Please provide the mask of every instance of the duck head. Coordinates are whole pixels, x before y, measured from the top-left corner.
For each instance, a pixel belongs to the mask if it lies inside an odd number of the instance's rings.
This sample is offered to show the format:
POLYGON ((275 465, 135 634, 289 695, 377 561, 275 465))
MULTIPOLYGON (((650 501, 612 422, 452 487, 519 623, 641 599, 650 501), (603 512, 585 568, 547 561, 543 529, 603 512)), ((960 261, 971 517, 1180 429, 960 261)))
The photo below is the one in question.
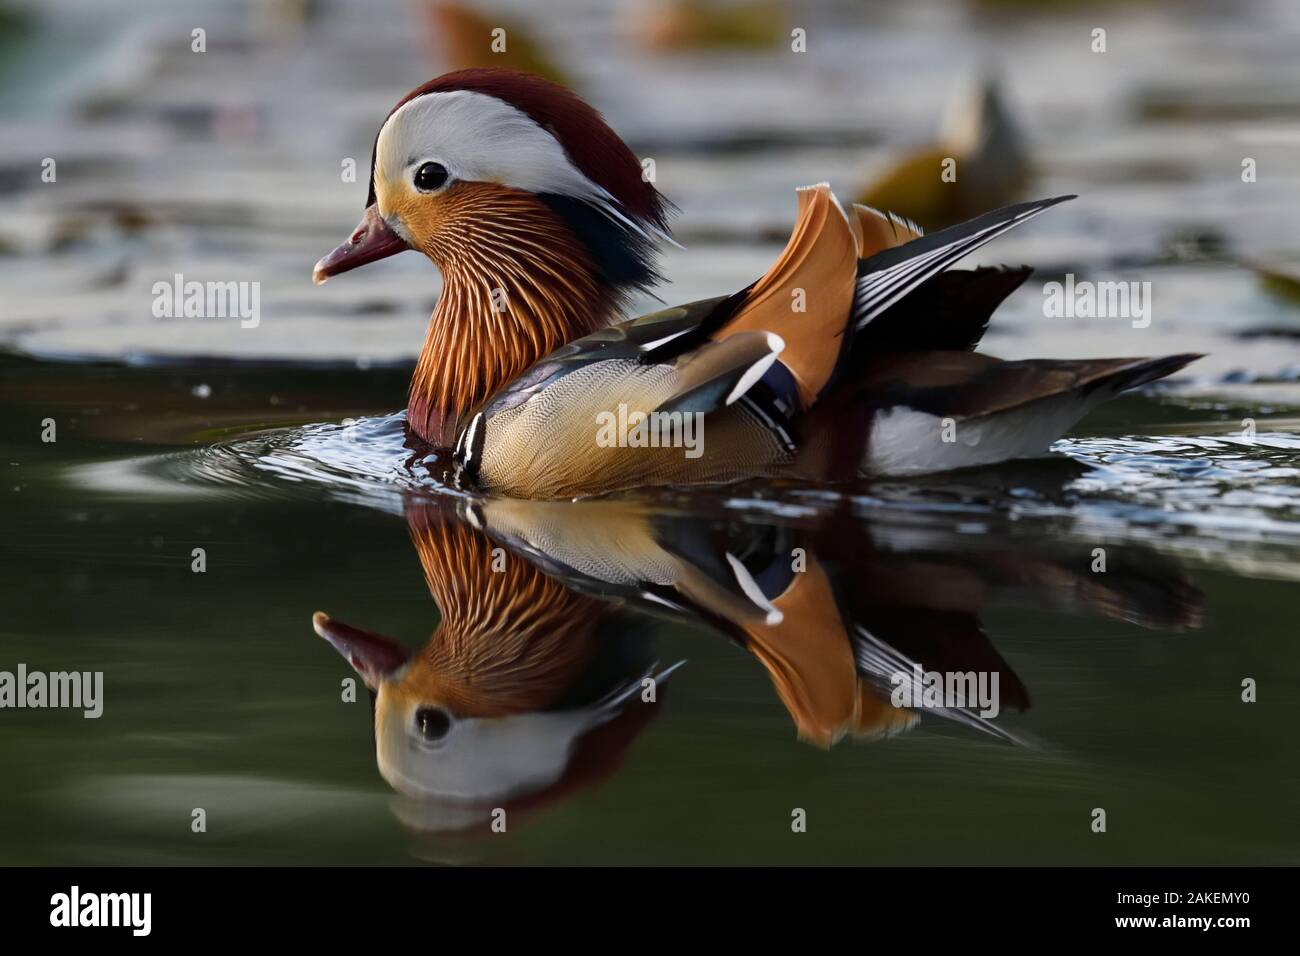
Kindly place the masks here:
POLYGON ((447 74, 417 88, 400 101, 381 126, 374 144, 370 190, 365 215, 349 239, 315 265, 316 282, 409 249, 423 253, 441 270, 444 283, 412 381, 407 421, 418 436, 436 446, 450 446, 463 415, 543 355, 616 319, 628 294, 655 282, 655 243, 667 235, 668 204, 644 176, 637 157, 592 107, 564 87, 526 72, 479 68, 447 74))
POLYGON ((654 673, 642 641, 610 621, 610 608, 549 580, 528 562, 506 555, 472 526, 454 521, 438 507, 416 505, 407 511, 408 526, 442 619, 424 646, 415 651, 386 636, 316 613, 313 628, 349 662, 372 694, 376 761, 384 780, 406 799, 399 813, 417 829, 487 833, 484 822, 495 808, 526 811, 554 802, 611 774, 656 709, 641 702, 642 679, 654 673))

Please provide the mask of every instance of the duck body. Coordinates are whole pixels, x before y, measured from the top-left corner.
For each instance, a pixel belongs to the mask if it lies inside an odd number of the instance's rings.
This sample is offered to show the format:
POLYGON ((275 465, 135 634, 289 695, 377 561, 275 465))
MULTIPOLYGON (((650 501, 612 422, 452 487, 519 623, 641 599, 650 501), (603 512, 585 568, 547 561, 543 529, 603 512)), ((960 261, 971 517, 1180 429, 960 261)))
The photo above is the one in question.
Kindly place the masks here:
POLYGON ((725 403, 747 370, 758 368, 777 353, 766 335, 752 333, 728 343, 710 342, 671 358, 655 358, 655 344, 670 336, 691 334, 714 311, 726 308, 725 300, 707 300, 626 322, 578 340, 544 358, 477 410, 462 430, 453 455, 459 474, 481 488, 529 498, 569 497, 643 485, 721 482, 777 472, 791 463, 796 446, 782 424, 790 396, 759 380, 744 401, 725 403))
POLYGON ((776 475, 814 481, 934 472, 1038 455, 1092 408, 1122 391, 1171 373, 1197 357, 1005 362, 973 351, 998 304, 1028 276, 1030 269, 951 269, 960 258, 1071 196, 1009 206, 928 235, 906 220, 859 204, 844 210, 825 183, 798 190, 797 220, 786 248, 766 273, 737 293, 619 321, 630 293, 657 282, 653 246, 666 235, 667 204, 640 174, 637 159, 592 108, 568 91, 538 77, 501 70, 470 70, 433 80, 400 102, 376 137, 371 202, 353 237, 316 265, 317 281, 407 248, 424 252, 444 273, 444 286, 412 383, 407 423, 418 438, 433 447, 450 447, 461 480, 485 491, 530 498, 576 497, 650 485, 709 483, 776 475))

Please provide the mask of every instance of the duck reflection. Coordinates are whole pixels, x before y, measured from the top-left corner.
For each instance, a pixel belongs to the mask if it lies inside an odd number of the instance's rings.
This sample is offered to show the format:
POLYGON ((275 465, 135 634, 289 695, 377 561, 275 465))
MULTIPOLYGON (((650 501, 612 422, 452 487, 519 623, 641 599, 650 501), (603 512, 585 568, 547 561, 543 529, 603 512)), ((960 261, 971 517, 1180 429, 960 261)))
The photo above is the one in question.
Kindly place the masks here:
POLYGON ((993 716, 1030 707, 1029 691, 987 637, 978 615, 1000 599, 1091 611, 1151 627, 1182 629, 1199 623, 1199 595, 1173 567, 1144 554, 1098 574, 1091 550, 998 548, 923 526, 875 525, 850 516, 809 526, 709 520, 630 500, 560 502, 412 497, 405 506, 408 528, 441 619, 426 644, 415 652, 386 637, 317 613, 314 628, 350 662, 372 693, 376 757, 381 775, 409 801, 401 816, 422 830, 486 830, 494 809, 530 812, 610 775, 666 701, 666 679, 679 667, 654 660, 653 615, 706 623, 746 650, 766 671, 801 740, 825 748, 845 737, 873 739, 905 732, 926 714, 971 733, 1014 744, 1021 740, 993 716), (981 675, 997 693, 995 707, 924 705, 923 673, 981 675))
POLYGON ((404 808, 423 829, 454 830, 477 826, 496 807, 527 812, 610 774, 657 708, 638 706, 645 678, 654 678, 657 699, 663 699, 659 684, 674 668, 655 669, 643 623, 629 620, 613 606, 568 587, 497 544, 443 503, 414 501, 405 509, 409 530, 441 619, 424 646, 414 652, 390 638, 316 613, 314 629, 347 659, 372 693, 376 758, 381 775, 396 791, 421 803, 404 808))

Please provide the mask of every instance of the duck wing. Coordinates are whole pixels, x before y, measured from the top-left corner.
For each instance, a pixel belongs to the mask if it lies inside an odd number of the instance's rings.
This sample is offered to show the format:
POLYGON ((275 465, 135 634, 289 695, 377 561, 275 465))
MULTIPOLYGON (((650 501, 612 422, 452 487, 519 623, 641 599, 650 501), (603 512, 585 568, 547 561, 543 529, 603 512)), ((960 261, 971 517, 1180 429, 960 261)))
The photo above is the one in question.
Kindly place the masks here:
POLYGON ((622 323, 572 342, 537 363, 470 416, 454 453, 462 474, 479 486, 523 497, 569 497, 653 484, 687 484, 786 473, 823 481, 866 473, 905 474, 971 466, 1039 454, 1097 403, 1182 367, 1195 357, 1008 362, 972 353, 994 310, 1029 275, 1026 267, 949 270, 960 258, 1072 196, 1014 204, 928 235, 906 220, 860 205, 844 211, 825 183, 798 190, 799 216, 786 248, 762 277, 733 295, 694 302, 622 323), (665 440, 628 438, 628 425, 664 421, 672 431, 665 440), (959 422, 962 438, 943 437, 937 425, 959 422))

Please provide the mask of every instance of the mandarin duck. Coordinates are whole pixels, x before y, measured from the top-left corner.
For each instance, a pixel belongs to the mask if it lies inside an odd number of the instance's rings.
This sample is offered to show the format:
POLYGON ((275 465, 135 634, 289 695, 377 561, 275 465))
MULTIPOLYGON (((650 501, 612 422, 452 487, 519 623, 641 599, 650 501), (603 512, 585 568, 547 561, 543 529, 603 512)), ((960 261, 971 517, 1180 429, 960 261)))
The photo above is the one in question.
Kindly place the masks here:
POLYGON ((655 246, 668 237, 669 204, 646 177, 636 156, 594 109, 574 93, 541 77, 503 69, 470 69, 438 77, 404 96, 382 124, 374 142, 370 191, 364 217, 349 239, 315 264, 316 282, 406 250, 420 251, 440 269, 444 282, 411 381, 406 424, 414 441, 451 453, 458 480, 479 490, 529 498, 572 497, 648 485, 719 483, 769 475, 819 482, 936 472, 1038 455, 1095 406, 1122 391, 1168 375, 1199 356, 1006 361, 973 352, 996 306, 1028 276, 1029 268, 949 269, 957 260, 1070 196, 1011 205, 929 235, 898 217, 863 206, 841 207, 826 183, 799 189, 797 221, 785 248, 767 273, 737 292, 623 320, 629 297, 656 282, 655 246), (662 423, 701 422, 703 453, 641 441, 653 412, 662 423), (605 429, 614 414, 633 432, 610 442, 605 429))
MULTIPOLYGON (((1029 692, 987 637, 980 616, 1010 593, 1023 603, 1077 613, 1083 610, 1150 629, 1183 630, 1201 624, 1201 596, 1174 564, 1149 553, 1117 554, 1107 574, 1094 574, 1088 547, 957 542, 946 529, 927 531, 912 521, 894 525, 833 514, 800 526, 702 519, 698 514, 670 512, 651 502, 611 496, 568 502, 488 497, 462 500, 456 506, 465 521, 576 592, 690 623, 705 623, 746 651, 765 670, 801 741, 826 748, 847 735, 858 740, 892 736, 917 724, 918 711, 891 703, 897 674, 912 675, 915 669, 998 674, 1002 709, 1028 709, 1029 692)), ((1003 727, 966 707, 929 709, 929 714, 1008 743, 1017 739, 1003 727)))
MULTIPOLYGON (((1087 552, 964 545, 954 551, 952 536, 918 527, 831 520, 797 527, 713 520, 665 511, 642 501, 610 497, 571 502, 412 496, 406 503, 407 526, 442 621, 420 650, 317 612, 314 629, 347 659, 372 692, 376 760, 384 780, 408 799, 401 817, 420 829, 486 832, 485 819, 496 806, 527 816, 612 776, 665 700, 665 678, 681 666, 657 667, 645 614, 628 615, 629 608, 686 624, 703 624, 731 640, 766 672, 801 741, 825 749, 847 736, 860 741, 894 736, 915 727, 923 713, 891 700, 899 679, 923 671, 998 674, 999 711, 1029 708, 1029 692, 986 635, 980 616, 1009 591, 1076 612, 1081 604, 1110 618, 1166 629, 1198 626, 1201 596, 1171 565, 1141 554, 1116 562, 1107 575, 1090 574, 1087 552), (644 699, 647 677, 657 684, 653 702, 644 699)), ((971 707, 929 707, 924 713, 1008 744, 1024 741, 971 707)))
MULTIPOLYGON (((816 530, 744 523, 708 524, 692 514, 669 515, 645 502, 605 498, 574 502, 543 502, 497 497, 461 505, 468 521, 574 590, 689 623, 705 623, 748 653, 767 674, 801 741, 825 749, 846 737, 864 741, 894 736, 915 726, 920 718, 915 709, 894 706, 890 700, 895 672, 912 673, 915 652, 923 653, 926 666, 942 661, 958 670, 998 671, 1008 707, 1027 707, 1028 694, 970 616, 958 620, 948 605, 937 606, 934 588, 900 587, 900 580, 920 581, 908 561, 887 560, 861 536, 861 527, 828 535, 816 530), (877 630, 872 617, 900 606, 914 610, 903 629, 886 618, 877 630)), ((933 710, 934 714, 1008 743, 1016 739, 994 722, 962 707, 933 710)))
MULTIPOLYGON (((527 817, 612 775, 665 700, 666 680, 683 662, 660 668, 651 657, 653 641, 645 615, 628 615, 628 607, 687 623, 704 623, 748 652, 766 671, 801 740, 825 749, 847 734, 859 740, 892 736, 917 725, 918 713, 890 703, 890 667, 912 668, 908 647, 922 647, 926 661, 1001 673, 1007 705, 1026 706, 1024 689, 978 628, 954 626, 946 603, 938 620, 914 613, 900 643, 875 637, 858 619, 868 607, 916 605, 893 584, 909 567, 897 563, 879 589, 868 585, 882 567, 875 561, 820 560, 815 540, 778 527, 750 525, 711 527, 690 516, 668 516, 639 502, 605 499, 563 503, 504 498, 471 501, 444 498, 408 500, 405 519, 441 619, 423 647, 413 651, 393 639, 317 611, 312 627, 348 661, 371 693, 376 763, 385 782, 409 800, 401 816, 421 830, 481 831, 492 808, 527 817), (867 670, 865 653, 894 655, 867 670), (651 702, 644 697, 648 677, 656 684, 651 702)), ((996 724, 961 707, 935 713, 1006 742, 1015 739, 996 724)))
POLYGON ((384 781, 409 801, 401 815, 419 829, 445 831, 486 830, 485 821, 495 807, 526 817, 612 775, 665 698, 667 678, 678 665, 660 668, 647 655, 651 644, 635 623, 619 615, 616 607, 561 585, 528 562, 509 556, 472 525, 457 517, 449 500, 410 500, 405 511, 410 534, 441 619, 423 647, 413 651, 392 638, 316 612, 312 627, 348 661, 371 693, 376 762, 384 781), (654 704, 642 701, 643 682, 650 677, 658 684, 654 704))

